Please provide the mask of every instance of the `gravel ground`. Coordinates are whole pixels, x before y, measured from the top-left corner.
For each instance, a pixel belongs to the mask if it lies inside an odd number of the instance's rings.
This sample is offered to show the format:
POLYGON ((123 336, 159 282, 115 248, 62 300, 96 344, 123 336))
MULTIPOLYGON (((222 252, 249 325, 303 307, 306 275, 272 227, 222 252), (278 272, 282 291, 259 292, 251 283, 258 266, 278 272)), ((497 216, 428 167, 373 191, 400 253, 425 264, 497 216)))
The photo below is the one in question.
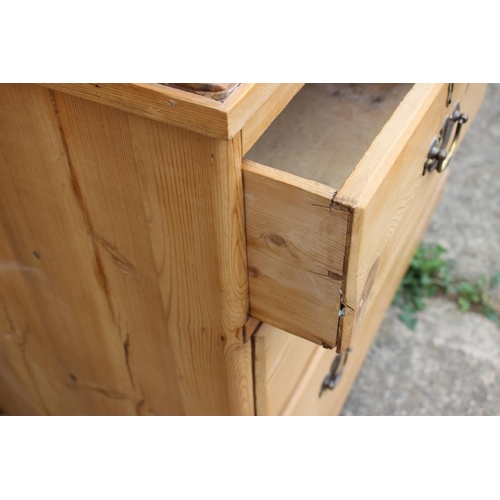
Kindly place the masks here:
MULTIPOLYGON (((463 313, 452 303, 444 299, 428 299, 426 310, 418 314, 419 322, 415 331, 411 331, 399 321, 395 307, 390 309, 344 407, 343 415, 500 415, 500 331, 494 323, 475 313, 463 313)), ((500 84, 490 84, 482 107, 450 166, 451 172, 440 204, 424 237, 424 242, 438 243, 449 250, 446 257, 455 261, 454 275, 472 280, 500 272, 500 84)))

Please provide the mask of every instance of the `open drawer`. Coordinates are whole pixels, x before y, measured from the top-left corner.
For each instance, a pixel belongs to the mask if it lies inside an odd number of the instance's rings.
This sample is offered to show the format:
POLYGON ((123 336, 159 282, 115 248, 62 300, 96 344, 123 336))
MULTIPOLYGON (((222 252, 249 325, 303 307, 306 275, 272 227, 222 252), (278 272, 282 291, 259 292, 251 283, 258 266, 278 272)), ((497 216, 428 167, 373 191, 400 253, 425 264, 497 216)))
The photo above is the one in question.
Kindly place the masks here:
MULTIPOLYGON (((251 316, 281 329, 340 352, 345 351, 365 318, 374 316, 367 313, 381 301, 373 300, 381 294, 392 297, 427 226, 441 194, 449 169, 444 169, 480 107, 487 86, 482 84, 309 84, 301 90, 246 154, 243 164, 246 228, 251 316), (432 143, 435 147, 434 155, 439 160, 426 161, 432 143)), ((377 316, 383 316, 384 311, 377 311, 377 316)))

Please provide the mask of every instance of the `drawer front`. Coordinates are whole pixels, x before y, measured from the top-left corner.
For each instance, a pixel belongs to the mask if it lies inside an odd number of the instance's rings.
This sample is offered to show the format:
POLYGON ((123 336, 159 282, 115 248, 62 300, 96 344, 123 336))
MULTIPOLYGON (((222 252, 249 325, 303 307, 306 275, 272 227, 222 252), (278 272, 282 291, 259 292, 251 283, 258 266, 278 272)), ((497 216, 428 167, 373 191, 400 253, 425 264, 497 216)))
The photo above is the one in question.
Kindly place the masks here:
POLYGON ((441 173, 434 170, 423 175, 425 161, 432 141, 439 133, 445 118, 451 114, 457 101, 461 106, 461 110, 469 115, 469 120, 462 128, 459 141, 463 139, 484 98, 486 85, 478 84, 455 84, 451 102, 448 106, 448 84, 423 84, 414 86, 337 194, 334 202, 349 209, 351 217, 347 240, 348 249, 344 274, 342 300, 343 304, 336 349, 342 353, 351 343, 351 338, 362 324, 366 315, 380 294, 393 296, 422 237, 438 202, 447 177, 453 166, 441 173))
MULTIPOLYGON (((251 315, 274 326, 327 347, 336 346, 339 353, 347 349, 356 331, 361 329, 379 294, 393 296, 437 204, 447 176, 453 165, 441 174, 435 170, 422 175, 431 142, 438 135, 445 117, 450 116, 457 101, 470 120, 462 127, 458 143, 462 140, 484 97, 486 86, 479 84, 456 84, 448 105, 448 84, 416 84, 407 94, 377 135, 340 189, 245 160, 243 164, 251 315)), ((385 309, 377 312, 383 317, 385 309)))

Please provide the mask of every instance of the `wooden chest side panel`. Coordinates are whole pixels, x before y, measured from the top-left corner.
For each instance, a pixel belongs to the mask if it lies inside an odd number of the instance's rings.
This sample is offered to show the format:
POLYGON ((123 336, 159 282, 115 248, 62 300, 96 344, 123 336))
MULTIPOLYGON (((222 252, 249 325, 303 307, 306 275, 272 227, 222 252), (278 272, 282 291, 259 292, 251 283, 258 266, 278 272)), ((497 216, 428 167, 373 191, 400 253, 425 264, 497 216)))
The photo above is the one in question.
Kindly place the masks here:
POLYGON ((7 414, 136 414, 136 403, 131 396, 131 384, 126 365, 124 346, 106 299, 107 283, 102 273, 102 260, 91 234, 76 193, 76 188, 50 91, 33 85, 1 85, 0 141, 1 171, 0 195, 2 208, 0 214, 3 237, 0 242, 2 267, 0 292, 4 327, 1 338, 2 367, 0 377, 2 399, 0 405, 7 414))
POLYGON ((227 142, 219 141, 162 123, 156 122, 64 94, 57 94, 56 98, 73 161, 81 179, 82 196, 87 200, 95 231, 101 239, 109 244, 108 272, 116 281, 115 296, 121 320, 130 330, 130 360, 136 355, 136 364, 130 368, 133 375, 144 378, 144 392, 158 391, 153 397, 167 406, 158 413, 165 413, 176 395, 170 393, 178 383, 182 410, 188 414, 253 414, 251 367, 251 345, 243 345, 242 332, 248 306, 241 177, 241 145, 239 139, 227 142), (156 322, 154 328, 140 329, 147 317, 156 322), (164 395, 156 388, 161 383, 164 395), (134 354, 134 335, 137 348, 134 354))
POLYGON ((335 191, 323 185, 244 160, 243 164, 250 299, 250 315, 286 331, 330 347, 335 345, 340 301, 340 286, 343 270, 348 213, 331 209, 335 191))
POLYGON ((2 324, 12 330, 30 332, 20 344, 6 390, 0 389, 0 408, 15 393, 20 406, 4 409, 8 413, 95 414, 254 414, 250 343, 243 344, 242 334, 248 308, 240 136, 232 141, 220 141, 66 94, 35 86, 0 88, 12 105, 12 113, 2 113, 1 140, 5 176, 2 227, 7 236, 1 259, 14 260, 9 286, 5 287, 8 313, 2 324))

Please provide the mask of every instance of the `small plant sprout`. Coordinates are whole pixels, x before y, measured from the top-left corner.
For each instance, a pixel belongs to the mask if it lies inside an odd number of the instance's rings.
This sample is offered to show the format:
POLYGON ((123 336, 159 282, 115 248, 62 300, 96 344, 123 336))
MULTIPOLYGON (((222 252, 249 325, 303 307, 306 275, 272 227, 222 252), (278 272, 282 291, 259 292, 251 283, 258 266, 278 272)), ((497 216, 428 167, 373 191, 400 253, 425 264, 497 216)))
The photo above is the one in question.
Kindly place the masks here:
POLYGON ((471 283, 462 279, 451 277, 452 262, 446 260, 441 257, 447 251, 441 245, 421 244, 412 260, 409 268, 394 298, 394 304, 400 307, 399 319, 411 329, 415 330, 417 323, 416 313, 425 309, 424 299, 430 297, 438 295, 443 296, 457 303, 462 312, 471 311, 481 313, 500 327, 499 312, 498 307, 492 301, 490 297, 492 290, 500 284, 500 273, 486 279, 483 275, 475 282, 471 283))

